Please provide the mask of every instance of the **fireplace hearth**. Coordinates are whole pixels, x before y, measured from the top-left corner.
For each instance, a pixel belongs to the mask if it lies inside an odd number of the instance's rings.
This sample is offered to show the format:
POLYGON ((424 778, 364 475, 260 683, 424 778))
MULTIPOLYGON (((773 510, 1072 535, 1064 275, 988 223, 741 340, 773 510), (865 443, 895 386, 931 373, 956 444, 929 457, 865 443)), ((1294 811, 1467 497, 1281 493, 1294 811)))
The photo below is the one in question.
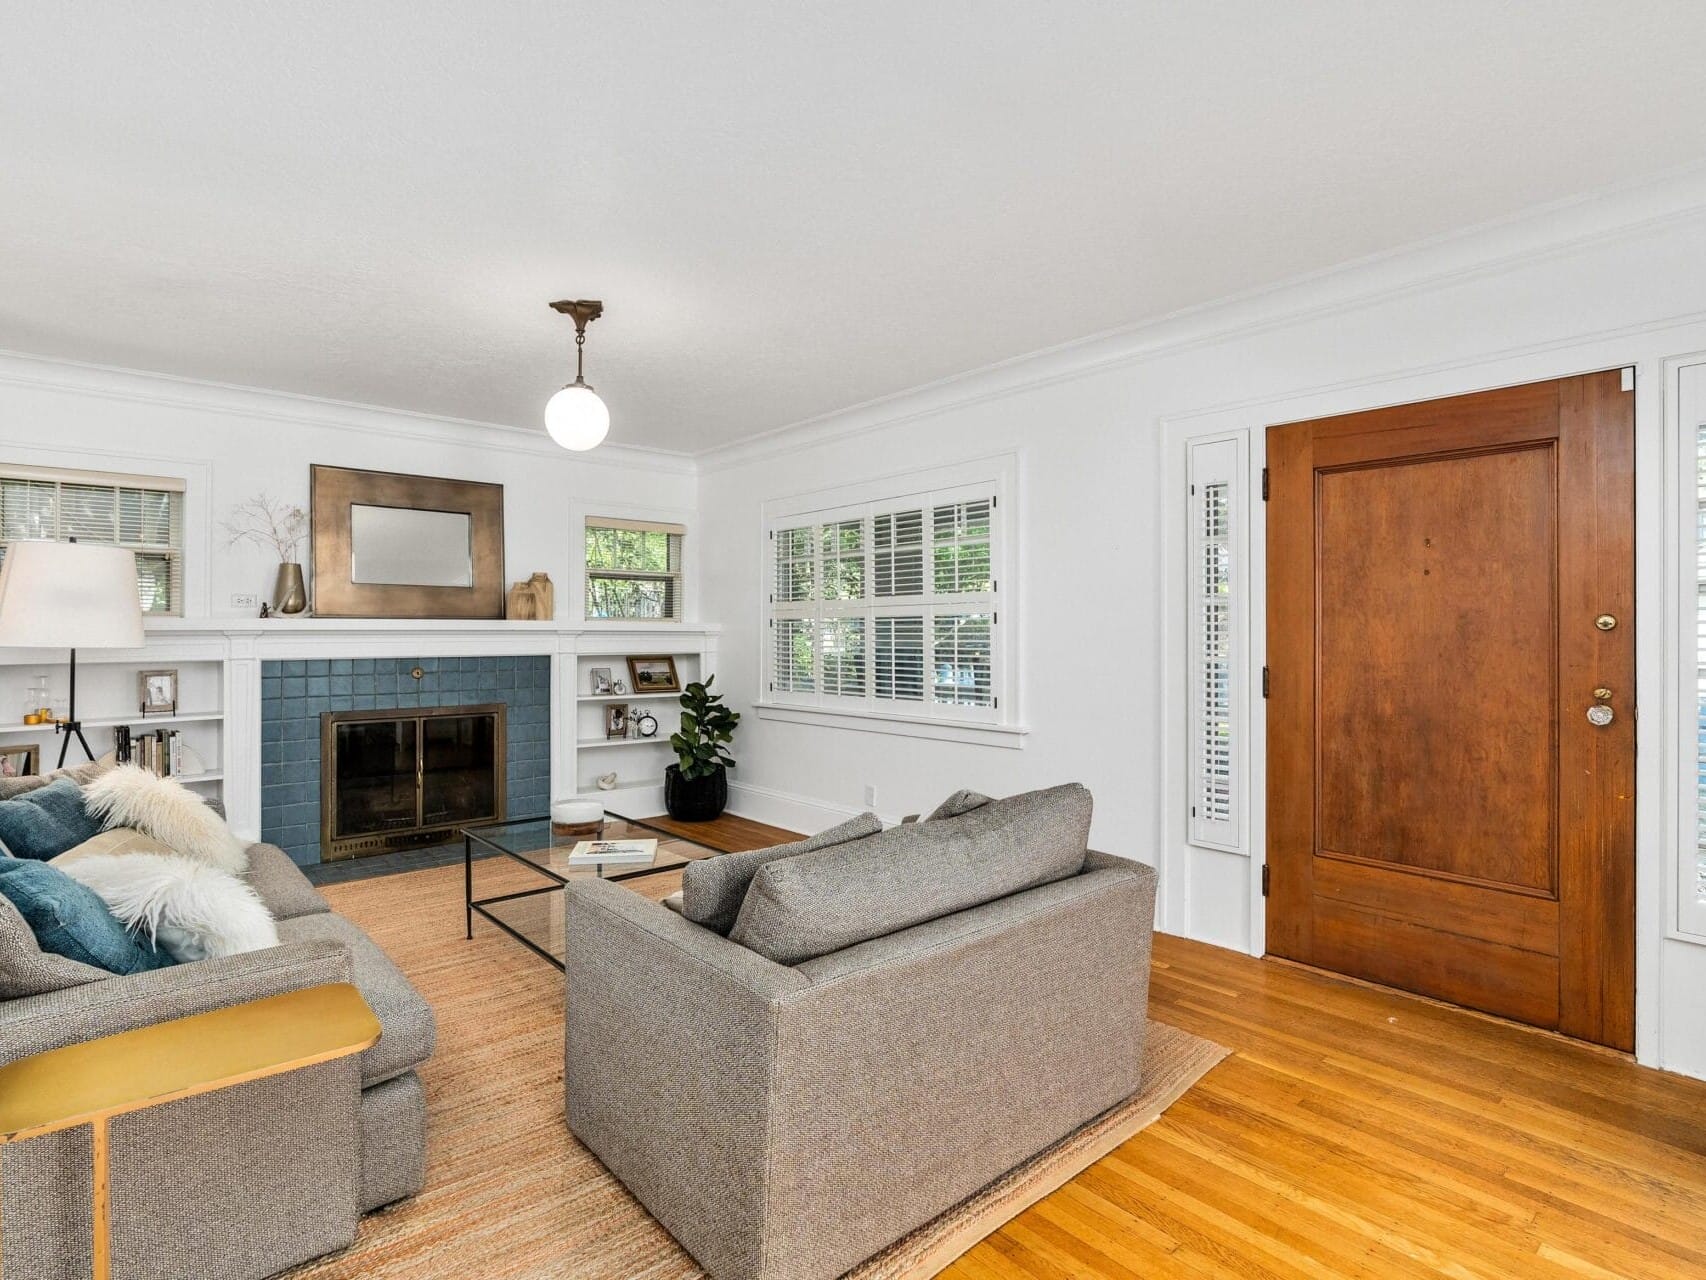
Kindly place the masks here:
POLYGON ((341 860, 441 842, 462 825, 505 818, 506 707, 501 702, 483 705, 327 712, 321 714, 321 857, 326 860, 341 860))

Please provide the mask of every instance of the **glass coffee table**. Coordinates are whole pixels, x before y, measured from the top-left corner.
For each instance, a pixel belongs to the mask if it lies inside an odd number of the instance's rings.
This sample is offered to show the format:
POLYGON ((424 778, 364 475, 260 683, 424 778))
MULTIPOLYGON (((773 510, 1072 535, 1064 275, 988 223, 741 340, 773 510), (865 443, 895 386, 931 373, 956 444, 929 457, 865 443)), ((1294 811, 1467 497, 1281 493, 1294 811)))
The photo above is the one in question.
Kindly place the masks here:
MULTIPOLYGON (((466 935, 470 940, 476 912, 561 970, 564 966, 562 886, 573 878, 595 876, 612 881, 630 881, 677 869, 689 862, 722 851, 647 823, 606 811, 602 830, 595 834, 554 835, 549 817, 522 818, 464 828, 466 935), (651 862, 569 866, 568 857, 575 844, 588 839, 614 840, 657 839, 657 850, 651 862), (475 898, 475 864, 497 854, 526 870, 497 878, 509 881, 543 879, 544 883, 475 898)), ((506 871, 516 870, 506 861, 506 871)))

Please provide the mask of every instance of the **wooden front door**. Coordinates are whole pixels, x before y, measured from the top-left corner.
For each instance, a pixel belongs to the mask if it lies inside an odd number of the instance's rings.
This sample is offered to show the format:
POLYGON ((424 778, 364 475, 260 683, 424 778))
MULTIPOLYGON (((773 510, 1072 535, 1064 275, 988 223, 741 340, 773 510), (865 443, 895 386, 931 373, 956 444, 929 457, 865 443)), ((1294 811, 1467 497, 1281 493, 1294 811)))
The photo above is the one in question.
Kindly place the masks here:
POLYGON ((1268 949, 1274 954, 1629 1050, 1633 1045, 1634 868, 1633 398, 1613 371, 1268 429, 1268 949))

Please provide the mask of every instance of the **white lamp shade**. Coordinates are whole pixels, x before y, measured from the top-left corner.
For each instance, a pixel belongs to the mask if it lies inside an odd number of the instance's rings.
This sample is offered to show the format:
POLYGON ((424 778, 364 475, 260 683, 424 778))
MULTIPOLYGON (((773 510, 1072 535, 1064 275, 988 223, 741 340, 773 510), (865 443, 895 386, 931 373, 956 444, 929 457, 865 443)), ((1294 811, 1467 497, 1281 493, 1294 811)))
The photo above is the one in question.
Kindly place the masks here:
POLYGON ((21 541, 9 543, 0 570, 0 647, 65 648, 140 648, 145 643, 134 552, 120 548, 67 542, 21 541))
POLYGON ((548 433, 557 444, 573 451, 585 451, 597 447, 605 438, 609 430, 610 416, 607 407, 591 388, 581 382, 563 387, 551 397, 545 408, 545 421, 548 433))

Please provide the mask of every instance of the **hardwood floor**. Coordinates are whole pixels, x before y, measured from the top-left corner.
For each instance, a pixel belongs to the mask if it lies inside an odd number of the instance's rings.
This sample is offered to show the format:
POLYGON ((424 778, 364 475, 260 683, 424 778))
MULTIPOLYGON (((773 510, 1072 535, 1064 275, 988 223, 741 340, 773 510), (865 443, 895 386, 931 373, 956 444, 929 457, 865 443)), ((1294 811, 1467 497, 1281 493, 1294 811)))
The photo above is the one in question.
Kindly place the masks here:
MULTIPOLYGON (((1234 1052, 1142 1133, 985 1240, 943 1273, 952 1280, 1131 1280, 1135 1277, 1562 1277, 1706 1277, 1706 1084, 1643 1068, 1618 1053, 1286 964, 1162 935, 1156 939, 1150 1013, 1158 1019, 1224 1044, 1234 1052)), ((696 838, 749 848, 791 836, 772 827, 756 833, 730 818, 691 827, 696 838)), ((679 883, 679 873, 643 880, 648 896, 661 896, 679 883)))
POLYGON ((1422 1000, 1164 935, 1157 937, 1151 1015, 1229 1046, 1235 1052, 1145 1131, 984 1242, 943 1274, 956 1280, 1077 1277, 1218 1276, 1699 1277, 1706 1274, 1706 1084, 1635 1066, 1621 1055, 1422 1000))

